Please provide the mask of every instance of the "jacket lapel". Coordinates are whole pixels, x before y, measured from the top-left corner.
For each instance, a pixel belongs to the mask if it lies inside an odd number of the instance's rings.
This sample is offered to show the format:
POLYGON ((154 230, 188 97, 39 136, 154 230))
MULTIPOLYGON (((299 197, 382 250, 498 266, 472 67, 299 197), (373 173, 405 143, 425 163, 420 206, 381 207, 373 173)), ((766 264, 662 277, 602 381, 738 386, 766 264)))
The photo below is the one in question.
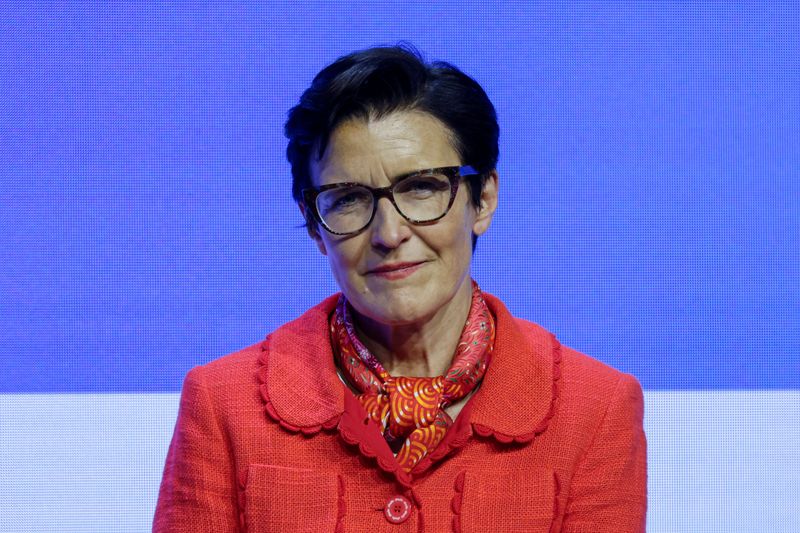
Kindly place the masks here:
POLYGON ((411 478, 401 469, 379 429, 369 418, 363 407, 351 391, 340 381, 335 365, 329 337, 329 317, 335 306, 339 295, 334 295, 308 311, 296 320, 287 324, 268 336, 262 345, 259 374, 261 393, 268 415, 287 430, 312 435, 323 429, 331 430, 336 428, 345 442, 356 447, 362 455, 374 459, 380 468, 394 476, 401 485, 410 486, 411 478))
POLYGON ((312 434, 323 428, 330 429, 336 426, 344 410, 344 390, 336 370, 328 333, 328 318, 335 305, 338 295, 333 295, 309 310, 296 320, 288 323, 269 335, 262 344, 259 375, 260 389, 268 414, 288 430, 312 434))
POLYGON ((484 297, 496 320, 496 341, 492 358, 480 388, 474 397, 470 418, 475 433, 484 436, 492 436, 501 442, 528 442, 544 430, 553 414, 557 397, 560 359, 560 345, 554 336, 539 326, 512 316, 500 300, 484 292, 484 297))

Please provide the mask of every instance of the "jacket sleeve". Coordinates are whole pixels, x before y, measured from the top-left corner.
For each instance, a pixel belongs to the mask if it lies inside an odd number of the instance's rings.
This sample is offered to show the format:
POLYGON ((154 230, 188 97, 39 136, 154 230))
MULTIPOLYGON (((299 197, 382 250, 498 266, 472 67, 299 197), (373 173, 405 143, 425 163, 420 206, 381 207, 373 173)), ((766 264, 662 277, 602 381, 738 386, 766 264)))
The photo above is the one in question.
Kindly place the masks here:
POLYGON ((238 531, 237 486, 228 440, 220 424, 203 377, 202 368, 198 367, 188 373, 183 385, 177 422, 167 456, 153 523, 153 533, 202 532, 226 533, 238 531))
POLYGON ((562 525, 562 533, 637 533, 645 531, 647 476, 646 455, 646 440, 643 428, 643 393, 638 381, 630 375, 623 374, 617 383, 601 423, 573 478, 562 525))

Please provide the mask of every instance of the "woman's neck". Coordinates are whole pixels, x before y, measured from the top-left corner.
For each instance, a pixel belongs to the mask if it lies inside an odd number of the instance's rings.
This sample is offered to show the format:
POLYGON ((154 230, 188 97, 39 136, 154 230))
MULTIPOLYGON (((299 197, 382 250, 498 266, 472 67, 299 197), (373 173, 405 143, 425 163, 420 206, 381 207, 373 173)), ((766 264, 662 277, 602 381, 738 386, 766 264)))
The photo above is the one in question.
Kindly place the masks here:
POLYGON ((359 339, 381 363, 389 375, 415 377, 431 377, 445 374, 450 366, 468 316, 472 300, 472 284, 468 278, 450 302, 441 308, 432 316, 418 323, 399 326, 386 325, 354 313, 354 322, 359 339))

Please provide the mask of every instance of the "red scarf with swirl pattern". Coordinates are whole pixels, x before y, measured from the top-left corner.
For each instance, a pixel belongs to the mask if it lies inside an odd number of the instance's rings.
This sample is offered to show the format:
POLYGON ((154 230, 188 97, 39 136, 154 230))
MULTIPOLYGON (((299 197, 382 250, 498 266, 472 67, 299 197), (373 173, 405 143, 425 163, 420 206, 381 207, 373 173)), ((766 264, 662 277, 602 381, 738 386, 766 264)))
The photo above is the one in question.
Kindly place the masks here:
POLYGON ((438 445, 453 421, 444 409, 462 399, 473 391, 482 378, 489 363, 495 339, 494 319, 485 303, 477 284, 473 280, 471 306, 451 366, 445 375, 433 377, 406 377, 389 375, 381 364, 357 338, 346 298, 341 296, 330 322, 332 343, 339 367, 345 377, 360 393, 357 397, 372 420, 377 423, 401 467, 408 473, 426 455, 438 445))

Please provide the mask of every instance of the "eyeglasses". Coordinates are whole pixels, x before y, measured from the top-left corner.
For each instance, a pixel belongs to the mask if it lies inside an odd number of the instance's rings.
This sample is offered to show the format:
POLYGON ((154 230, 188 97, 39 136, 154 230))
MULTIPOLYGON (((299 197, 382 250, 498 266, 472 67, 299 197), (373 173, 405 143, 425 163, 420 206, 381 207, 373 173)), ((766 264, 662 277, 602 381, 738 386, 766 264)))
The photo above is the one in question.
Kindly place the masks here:
POLYGON ((444 217, 451 207, 457 194, 459 183, 463 177, 480 174, 471 166, 451 166, 416 171, 402 176, 392 186, 376 188, 357 183, 339 183, 324 185, 317 188, 307 188, 302 191, 306 207, 315 219, 329 232, 338 235, 350 235, 360 232, 370 224, 374 217, 379 199, 384 197, 388 198, 400 215, 410 223, 418 225, 432 223, 444 217))

